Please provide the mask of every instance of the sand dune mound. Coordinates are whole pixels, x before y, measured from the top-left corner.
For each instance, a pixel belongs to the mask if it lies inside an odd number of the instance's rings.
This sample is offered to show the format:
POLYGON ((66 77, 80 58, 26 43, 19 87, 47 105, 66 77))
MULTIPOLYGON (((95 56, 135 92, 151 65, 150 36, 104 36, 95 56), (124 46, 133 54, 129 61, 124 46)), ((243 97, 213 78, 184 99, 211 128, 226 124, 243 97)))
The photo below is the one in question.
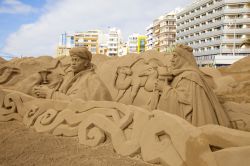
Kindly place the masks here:
POLYGON ((250 56, 248 56, 244 58, 239 60, 240 61, 237 61, 231 65, 227 67, 223 67, 218 70, 220 70, 225 73, 237 73, 246 72, 250 72, 250 56))
POLYGON ((0 56, 0 64, 6 63, 7 61, 3 58, 0 56))

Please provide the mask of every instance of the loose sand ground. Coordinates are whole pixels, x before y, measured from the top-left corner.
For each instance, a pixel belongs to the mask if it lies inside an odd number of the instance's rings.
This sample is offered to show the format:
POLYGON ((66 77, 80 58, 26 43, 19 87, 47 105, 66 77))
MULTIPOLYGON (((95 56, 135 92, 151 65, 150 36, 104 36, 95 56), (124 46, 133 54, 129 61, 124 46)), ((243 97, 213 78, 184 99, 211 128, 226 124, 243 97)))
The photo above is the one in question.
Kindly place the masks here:
POLYGON ((104 144, 94 148, 85 146, 78 143, 77 138, 58 137, 50 134, 40 133, 35 132, 31 129, 27 128, 22 124, 13 120, 12 122, 0 122, 0 165, 3 166, 81 166, 148 166, 152 165, 144 162, 136 157, 132 158, 120 156, 114 152, 110 143, 104 143, 104 144))

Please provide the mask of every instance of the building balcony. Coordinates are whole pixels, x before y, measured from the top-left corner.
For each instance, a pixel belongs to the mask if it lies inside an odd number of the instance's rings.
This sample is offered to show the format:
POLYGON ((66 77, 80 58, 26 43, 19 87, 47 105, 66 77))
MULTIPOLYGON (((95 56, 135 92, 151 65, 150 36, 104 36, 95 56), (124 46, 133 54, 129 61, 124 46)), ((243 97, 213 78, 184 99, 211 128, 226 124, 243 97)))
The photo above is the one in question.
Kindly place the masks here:
POLYGON ((146 36, 152 36, 153 35, 153 31, 151 32, 146 32, 146 36))
POLYGON ((218 11, 220 12, 216 12, 205 17, 198 19, 196 19, 192 21, 181 26, 177 26, 177 30, 181 30, 186 28, 188 27, 195 26, 197 24, 205 21, 219 16, 224 14, 224 12, 222 11, 218 11))
POLYGON ((185 36, 189 34, 195 33, 205 30, 215 27, 222 25, 224 23, 221 21, 216 21, 216 22, 204 25, 200 27, 192 29, 193 30, 189 30, 184 32, 177 33, 177 37, 185 36))
POLYGON ((236 29, 232 28, 234 29, 224 29, 223 32, 226 33, 235 34, 233 33, 240 34, 246 34, 250 33, 250 28, 238 28, 236 29))
POLYGON ((201 59, 196 60, 198 65, 228 65, 232 64, 237 61, 245 57, 243 54, 243 56, 239 56, 225 55, 212 55, 214 56, 210 56, 206 57, 207 56, 201 57, 201 59))
POLYGON ((226 19, 222 22, 229 24, 232 24, 237 23, 235 24, 244 23, 242 24, 246 23, 246 24, 250 22, 250 18, 237 18, 235 19, 226 19))
POLYGON ((241 43, 239 44, 244 43, 242 42, 246 39, 229 39, 223 38, 222 41, 222 43, 228 44, 231 43, 241 43))
POLYGON ((244 39, 221 39, 223 40, 219 40, 205 41, 207 42, 197 44, 197 43, 192 44, 191 46, 196 49, 197 48, 206 47, 210 46, 221 45, 222 43, 225 44, 231 44, 236 43, 234 44, 239 44, 243 43, 244 39))
POLYGON ((199 56, 212 55, 220 54, 220 50, 218 49, 212 49, 214 50, 209 50, 197 52, 194 52, 194 56, 199 56))
MULTIPOLYGON (((211 55, 221 55, 226 54, 233 55, 233 49, 223 48, 221 49, 215 49, 203 51, 198 52, 194 52, 194 56, 203 56, 208 55, 206 56, 211 55)), ((239 49, 235 49, 235 52, 236 56, 246 54, 250 54, 250 49, 245 48, 247 49, 245 49, 241 48, 239 49)))
POLYGON ((234 9, 226 8, 225 10, 224 8, 224 13, 227 14, 233 14, 246 13, 250 13, 250 8, 238 8, 234 9))
MULTIPOLYGON (((198 28, 194 28, 194 29, 183 32, 177 33, 177 37, 180 37, 185 36, 191 34, 192 34, 208 29, 222 25, 230 21, 226 20, 222 20, 224 21, 219 21, 209 24, 203 25, 203 26, 198 28)), ((234 31, 236 33, 243 34, 241 33, 245 34, 250 33, 250 28, 239 28, 235 29, 233 28, 231 29, 225 29, 224 28, 223 33, 232 33, 233 35, 234 31)), ((248 20, 247 18, 246 20, 248 20)))
POLYGON ((225 3, 249 3, 249 0, 224 0, 225 3))
POLYGON ((222 40, 215 40, 211 41, 207 41, 203 43, 195 44, 191 45, 191 47, 195 48, 193 49, 204 47, 212 46, 216 45, 220 45, 221 41, 222 40))
POLYGON ((176 27, 176 24, 168 25, 169 24, 161 26, 160 25, 160 29, 164 29, 170 27, 176 27))
MULTIPOLYGON (((177 23, 180 23, 186 20, 197 16, 207 12, 217 7, 225 5, 224 4, 224 3, 222 0, 221 2, 217 2, 212 5, 208 7, 195 12, 189 15, 184 17, 185 18, 177 19, 177 23)), ((179 13, 178 16, 179 16, 187 12, 188 11, 190 11, 196 8, 197 7, 199 7, 199 5, 194 5, 189 8, 179 13)), ((207 2, 210 0, 206 0, 207 2)), ((206 2, 201 3, 203 4, 206 2)))
POLYGON ((181 43, 187 43, 198 40, 204 39, 210 37, 221 35, 223 34, 223 31, 221 30, 217 31, 213 31, 208 33, 202 34, 204 35, 194 36, 187 39, 179 40, 181 43))

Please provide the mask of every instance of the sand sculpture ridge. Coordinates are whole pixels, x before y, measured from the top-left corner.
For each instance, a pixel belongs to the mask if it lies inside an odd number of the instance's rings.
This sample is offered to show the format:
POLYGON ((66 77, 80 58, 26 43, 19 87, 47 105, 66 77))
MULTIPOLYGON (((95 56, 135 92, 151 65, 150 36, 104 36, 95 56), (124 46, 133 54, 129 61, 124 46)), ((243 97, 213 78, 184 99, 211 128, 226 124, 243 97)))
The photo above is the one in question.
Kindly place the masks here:
MULTIPOLYGON (((220 166, 237 164, 242 165, 250 162, 249 155, 250 135, 248 132, 232 129, 232 127, 243 130, 248 130, 248 120, 245 116, 245 127, 239 119, 248 114, 247 109, 243 110, 239 107, 238 103, 227 102, 223 105, 224 109, 217 100, 203 99, 208 101, 206 105, 213 101, 211 110, 196 110, 199 111, 205 111, 203 116, 198 116, 198 118, 212 116, 212 120, 216 114, 217 119, 211 121, 206 119, 201 119, 202 123, 193 123, 191 118, 196 111, 192 111, 186 117, 175 112, 186 111, 179 109, 185 107, 170 107, 175 110, 169 110, 169 105, 165 105, 163 109, 158 106, 163 102, 167 102, 170 89, 166 90, 166 85, 178 92, 178 86, 174 86, 171 81, 177 82, 182 80, 172 73, 172 68, 167 68, 167 64, 162 63, 161 58, 149 57, 132 57, 130 62, 117 65, 111 78, 111 84, 105 82, 100 73, 104 71, 106 66, 113 61, 105 62, 99 69, 93 70, 88 70, 92 55, 83 48, 72 50, 71 54, 75 63, 71 63, 75 75, 83 71, 92 73, 85 79, 81 79, 85 74, 54 82, 55 78, 65 78, 70 68, 60 60, 55 61, 54 67, 49 70, 42 69, 40 74, 35 73, 29 77, 25 78, 23 82, 34 79, 32 83, 25 88, 25 93, 15 90, 6 84, 14 75, 10 74, 4 83, 0 91, 0 121, 6 121, 15 120, 19 121, 38 132, 45 132, 58 136, 77 137, 80 144, 91 146, 97 146, 110 139, 114 149, 118 154, 126 156, 132 156, 140 155, 143 160, 150 163, 171 166, 192 166, 196 165, 203 166, 220 166), (82 96, 77 93, 82 90, 73 87, 83 85, 85 89, 93 79, 98 82, 96 85, 100 86, 101 91, 96 88, 89 91, 82 96), (82 69, 77 68, 77 63, 81 64, 82 69), (99 92, 92 96, 91 92, 99 92), (219 111, 225 111, 218 113, 218 104, 219 106, 219 111), (110 101, 112 96, 115 101, 110 101), (228 127, 219 126, 218 124, 224 125, 228 127), (228 162, 227 157, 233 162, 228 162), (84 82, 82 85, 76 82, 84 82), (240 108, 241 112, 235 111, 240 108), (71 87, 72 91, 68 92, 71 87), (225 124, 223 120, 227 120, 225 124)), ((177 46, 176 54, 180 51, 188 52, 190 48, 186 46, 181 45, 177 46)), ((197 83, 201 88, 203 83, 188 77, 181 77, 186 78, 193 83, 197 83)), ((212 88, 207 88, 203 93, 210 93, 211 96, 215 97, 212 88)), ((183 55, 176 55, 180 62, 178 65, 182 68, 184 63, 181 59, 183 55)), ((193 59, 190 59, 189 64, 195 66, 193 59)), ((204 74, 198 68, 194 67, 199 74, 204 74)), ((193 103, 191 109, 198 103, 193 103)), ((16 68, 15 71, 23 71, 16 68)), ((180 104, 189 104, 181 102, 180 104)), ((189 88, 185 88, 182 92, 189 88)))

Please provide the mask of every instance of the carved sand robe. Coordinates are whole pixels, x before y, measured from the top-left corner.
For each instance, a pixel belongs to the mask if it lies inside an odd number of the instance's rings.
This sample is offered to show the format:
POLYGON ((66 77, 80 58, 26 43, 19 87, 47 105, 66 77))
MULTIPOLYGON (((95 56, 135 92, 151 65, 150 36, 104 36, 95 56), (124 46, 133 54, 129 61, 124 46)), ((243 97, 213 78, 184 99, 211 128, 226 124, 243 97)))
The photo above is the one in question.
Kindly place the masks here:
POLYGON ((193 50, 191 47, 180 44, 174 49, 172 61, 171 59, 173 69, 172 74, 174 78, 171 83, 167 83, 167 82, 163 85, 158 87, 162 91, 162 95, 159 101, 158 109, 163 110, 167 112, 175 114, 185 119, 194 125, 199 126, 207 124, 217 124, 225 126, 230 127, 229 118, 227 114, 223 109, 212 89, 209 83, 206 78, 211 78, 202 72, 201 72, 197 65, 193 54, 193 50))

